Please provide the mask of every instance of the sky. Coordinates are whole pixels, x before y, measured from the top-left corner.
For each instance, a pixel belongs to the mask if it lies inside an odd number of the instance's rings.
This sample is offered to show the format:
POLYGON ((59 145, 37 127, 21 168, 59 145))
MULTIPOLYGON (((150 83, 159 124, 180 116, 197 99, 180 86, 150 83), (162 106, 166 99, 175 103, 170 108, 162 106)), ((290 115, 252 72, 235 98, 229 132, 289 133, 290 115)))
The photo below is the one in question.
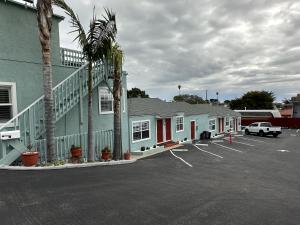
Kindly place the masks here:
MULTIPOLYGON (((178 85, 182 85, 181 94, 196 94, 205 98, 205 90, 208 90, 208 99, 216 97, 218 91, 220 100, 234 99, 251 90, 265 90, 274 92, 277 102, 300 93, 300 2, 295 0, 161 0, 66 0, 78 15, 83 24, 87 28, 95 5, 96 14, 101 17, 104 12, 103 7, 111 8, 116 14, 118 30, 117 38, 125 53, 125 61, 124 68, 128 73, 128 88, 137 87, 143 89, 153 97, 169 100, 178 93, 178 85)), ((61 46, 71 48, 79 48, 78 44, 73 41, 74 36, 69 34, 70 28, 68 16, 60 25, 60 32, 61 46)), ((63 12, 55 9, 55 12, 65 16, 63 12)))

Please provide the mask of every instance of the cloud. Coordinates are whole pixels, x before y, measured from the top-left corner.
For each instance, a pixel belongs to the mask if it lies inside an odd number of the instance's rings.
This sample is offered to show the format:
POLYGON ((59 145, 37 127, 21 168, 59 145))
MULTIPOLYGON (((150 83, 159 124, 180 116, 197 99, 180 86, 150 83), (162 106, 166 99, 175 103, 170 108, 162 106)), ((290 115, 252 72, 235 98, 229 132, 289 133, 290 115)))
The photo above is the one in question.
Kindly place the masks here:
MULTIPOLYGON (((200 1, 188 0, 97 0, 67 1, 78 14, 86 28, 92 15, 93 6, 95 5, 97 14, 101 16, 104 7, 109 7, 117 13, 118 33, 118 40, 125 52, 125 63, 124 67, 129 73, 128 81, 130 87, 138 87, 146 90, 152 96, 170 100, 178 91, 176 86, 180 83, 183 87, 182 92, 202 95, 204 98, 205 90, 208 90, 212 98, 218 90, 221 99, 238 97, 249 90, 265 90, 273 91, 279 100, 290 97, 291 93, 295 94, 300 91, 300 40, 299 36, 300 18, 300 3, 292 0, 247 0, 241 1, 219 0, 204 0, 200 1)), ((70 30, 67 18, 61 25, 61 45, 72 48, 78 48, 78 44, 72 43, 73 37, 68 34, 70 30)))

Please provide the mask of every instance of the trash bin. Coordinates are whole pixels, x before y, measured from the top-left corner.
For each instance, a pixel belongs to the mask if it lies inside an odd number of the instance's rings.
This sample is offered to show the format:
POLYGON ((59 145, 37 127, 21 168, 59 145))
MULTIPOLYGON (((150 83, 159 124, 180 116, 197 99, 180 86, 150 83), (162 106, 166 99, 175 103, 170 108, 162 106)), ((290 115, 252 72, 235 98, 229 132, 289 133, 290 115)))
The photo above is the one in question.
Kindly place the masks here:
POLYGON ((205 140, 206 139, 206 135, 205 132, 202 132, 200 135, 200 140, 205 140))
POLYGON ((205 139, 210 139, 211 137, 211 132, 207 131, 203 131, 205 132, 205 139))

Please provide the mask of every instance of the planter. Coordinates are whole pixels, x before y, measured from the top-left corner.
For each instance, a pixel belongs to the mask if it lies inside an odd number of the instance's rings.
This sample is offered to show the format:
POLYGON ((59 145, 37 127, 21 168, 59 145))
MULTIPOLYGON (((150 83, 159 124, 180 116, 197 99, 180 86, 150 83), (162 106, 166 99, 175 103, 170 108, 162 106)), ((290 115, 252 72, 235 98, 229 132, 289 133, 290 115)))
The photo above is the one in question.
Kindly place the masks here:
POLYGON ((71 147, 70 153, 71 151, 72 158, 78 158, 82 156, 82 148, 80 147, 73 147, 72 149, 71 147))
POLYGON ((25 152, 21 154, 22 162, 24 166, 28 167, 35 166, 37 164, 39 156, 39 153, 37 152, 25 152))
POLYGON ((131 153, 127 152, 125 153, 124 154, 124 159, 126 160, 130 160, 130 154, 131 153))
POLYGON ((111 153, 109 152, 102 152, 101 157, 104 161, 108 161, 111 157, 111 153))

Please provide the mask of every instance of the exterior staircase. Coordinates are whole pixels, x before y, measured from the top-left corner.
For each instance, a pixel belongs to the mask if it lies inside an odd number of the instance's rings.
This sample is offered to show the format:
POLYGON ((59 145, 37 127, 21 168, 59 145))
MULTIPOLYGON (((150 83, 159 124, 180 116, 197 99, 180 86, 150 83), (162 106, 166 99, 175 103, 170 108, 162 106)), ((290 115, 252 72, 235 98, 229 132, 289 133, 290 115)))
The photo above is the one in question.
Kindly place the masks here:
MULTIPOLYGON (((31 145, 43 137, 45 130, 44 107, 44 95, 39 98, 9 121, 7 123, 0 127, 0 132, 18 130, 20 131, 20 138, 8 140, 1 140, 0 151, 0 165, 9 165, 19 157, 21 153, 27 151, 27 146, 31 145)), ((74 107, 82 102, 82 98, 88 94, 88 64, 82 60, 83 58, 81 52, 67 49, 61 49, 61 61, 64 66, 79 68, 65 79, 53 88, 54 110, 54 117, 56 123, 58 121, 74 107)), ((93 64, 93 88, 99 85, 101 81, 106 80, 111 71, 112 67, 105 67, 101 62, 93 64)))

